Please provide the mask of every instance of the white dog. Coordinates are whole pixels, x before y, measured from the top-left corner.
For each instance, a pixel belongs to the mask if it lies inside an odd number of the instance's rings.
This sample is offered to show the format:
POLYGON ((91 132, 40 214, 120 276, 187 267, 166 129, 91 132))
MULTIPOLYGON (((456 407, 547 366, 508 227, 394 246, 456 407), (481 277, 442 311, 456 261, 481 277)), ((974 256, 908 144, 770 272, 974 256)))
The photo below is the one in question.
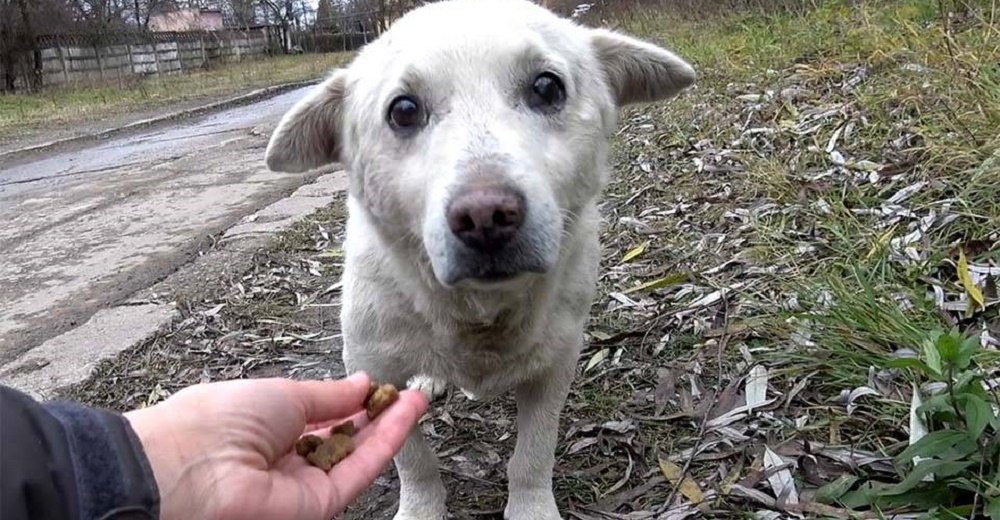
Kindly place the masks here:
MULTIPOLYGON (((683 60, 663 48, 607 30, 586 28, 525 0, 448 0, 414 9, 361 51, 347 69, 339 69, 285 115, 269 142, 265 161, 273 171, 299 172, 339 161, 350 174, 341 321, 347 372, 365 370, 375 379, 402 386, 417 376, 424 390, 441 391, 445 382, 484 398, 514 389, 518 409, 516 449, 508 465, 509 495, 504 517, 510 520, 561 519, 551 487, 559 419, 583 344, 583 332, 596 288, 600 254, 596 203, 608 178, 608 139, 615 126, 619 105, 670 98, 695 82, 695 71, 683 60)), ((446 494, 434 456, 417 428, 395 460, 402 485, 397 520, 436 520, 446 517, 446 494)))

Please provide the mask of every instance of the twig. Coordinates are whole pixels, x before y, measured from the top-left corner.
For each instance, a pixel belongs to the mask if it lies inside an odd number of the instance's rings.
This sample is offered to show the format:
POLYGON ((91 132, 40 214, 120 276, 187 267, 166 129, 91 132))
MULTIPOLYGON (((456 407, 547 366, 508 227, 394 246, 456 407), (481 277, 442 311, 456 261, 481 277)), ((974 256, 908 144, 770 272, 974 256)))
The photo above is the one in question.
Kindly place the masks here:
MULTIPOLYGON (((712 411, 716 407, 714 403, 706 409, 701 419, 699 426, 695 444, 690 454, 685 461, 677 480, 664 504, 668 509, 675 499, 681 485, 686 477, 690 467, 698 452, 698 448, 703 440, 706 432, 706 426, 712 411)), ((724 293, 722 299, 724 319, 723 331, 719 339, 717 351, 717 375, 721 380, 722 370, 722 355, 728 343, 730 337, 729 330, 729 312, 728 299, 724 293)), ((714 287, 716 290, 720 287, 714 287)))
POLYGON ((492 481, 469 475, 461 473, 446 467, 441 467, 441 472, 449 474, 460 479, 468 480, 491 486, 495 487, 499 485, 498 483, 492 481))

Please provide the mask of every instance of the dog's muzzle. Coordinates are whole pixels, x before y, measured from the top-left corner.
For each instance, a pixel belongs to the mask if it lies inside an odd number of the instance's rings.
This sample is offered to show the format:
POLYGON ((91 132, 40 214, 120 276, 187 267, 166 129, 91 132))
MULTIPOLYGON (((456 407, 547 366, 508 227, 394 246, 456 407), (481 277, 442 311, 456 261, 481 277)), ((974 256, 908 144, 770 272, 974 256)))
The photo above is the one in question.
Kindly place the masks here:
POLYGON ((526 224, 528 208, 526 198, 522 192, 510 186, 490 184, 470 187, 456 194, 450 201, 446 209, 446 218, 451 235, 448 242, 448 267, 445 282, 450 285, 469 279, 484 282, 494 282, 506 280, 527 272, 543 273, 547 268, 538 247, 534 247, 531 226, 526 224))

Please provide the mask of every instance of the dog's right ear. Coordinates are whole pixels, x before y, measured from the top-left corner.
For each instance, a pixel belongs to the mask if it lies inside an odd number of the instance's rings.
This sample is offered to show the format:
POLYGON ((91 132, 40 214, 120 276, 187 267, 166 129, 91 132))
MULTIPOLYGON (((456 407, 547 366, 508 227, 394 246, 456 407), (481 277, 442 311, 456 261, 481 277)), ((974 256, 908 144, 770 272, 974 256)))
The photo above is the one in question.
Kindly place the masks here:
POLYGON ((696 73, 690 64, 672 52, 647 42, 606 29, 590 29, 591 39, 599 61, 605 72, 618 104, 623 105, 635 103, 643 103, 664 100, 675 96, 696 81, 696 73))
POLYGON ((265 162, 272 171, 298 173, 339 161, 341 152, 341 114, 345 96, 346 74, 343 69, 339 69, 284 115, 270 139, 265 154, 265 162))

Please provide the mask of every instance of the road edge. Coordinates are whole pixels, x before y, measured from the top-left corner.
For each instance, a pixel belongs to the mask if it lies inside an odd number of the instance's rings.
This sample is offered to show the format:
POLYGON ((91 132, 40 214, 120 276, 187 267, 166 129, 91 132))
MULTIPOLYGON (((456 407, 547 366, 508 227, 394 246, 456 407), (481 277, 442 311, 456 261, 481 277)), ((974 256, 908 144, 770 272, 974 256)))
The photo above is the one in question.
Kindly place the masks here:
MULTIPOLYGON (((59 398, 63 391, 89 379, 102 361, 116 358, 170 327, 181 315, 174 302, 145 298, 151 287, 143 287, 123 302, 98 311, 80 326, 64 332, 21 354, 5 365, 0 365, 0 384, 12 387, 43 401, 59 398)), ((234 223, 221 234, 220 241, 230 248, 238 247, 247 252, 273 244, 283 232, 327 205, 336 201, 338 194, 347 190, 347 173, 338 165, 321 174, 311 182, 301 185, 289 195, 279 199, 234 223)), ((192 268, 192 261, 178 267, 172 276, 183 270, 192 268)), ((205 255, 224 254, 221 250, 212 250, 205 255)))
POLYGON ((4 152, 0 152, 0 160, 13 158, 22 155, 39 152, 62 146, 93 140, 105 139, 120 134, 147 128, 161 123, 172 122, 189 117, 202 115, 248 104, 279 95, 289 91, 318 84, 322 81, 322 77, 304 81, 287 83, 260 88, 244 94, 191 108, 140 120, 132 123, 95 132, 59 139, 4 152))

